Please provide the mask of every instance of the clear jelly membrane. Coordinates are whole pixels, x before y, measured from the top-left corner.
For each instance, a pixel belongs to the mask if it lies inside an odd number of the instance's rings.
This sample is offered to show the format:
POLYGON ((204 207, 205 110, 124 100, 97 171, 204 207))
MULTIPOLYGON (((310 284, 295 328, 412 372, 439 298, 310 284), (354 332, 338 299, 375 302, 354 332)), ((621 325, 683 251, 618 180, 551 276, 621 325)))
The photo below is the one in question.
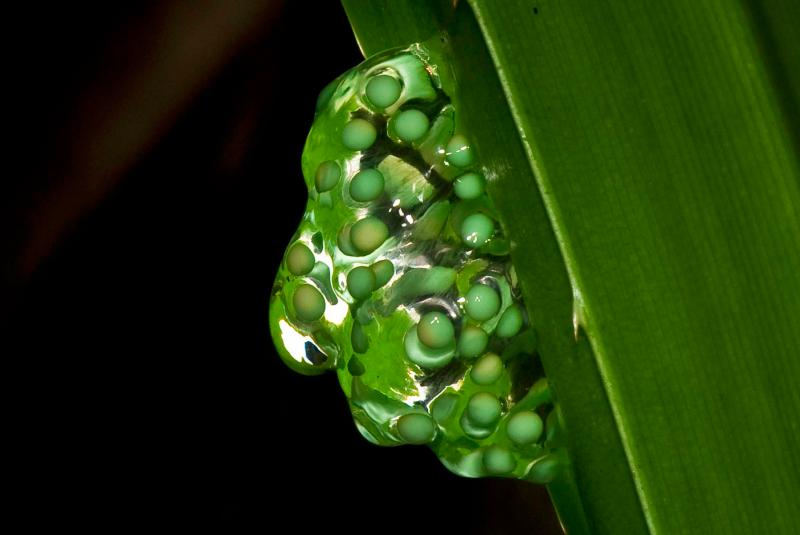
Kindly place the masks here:
POLYGON ((427 444, 451 471, 466 476, 504 476, 548 483, 563 469, 558 413, 536 352, 536 334, 526 315, 509 255, 509 246, 494 207, 485 192, 487 172, 458 120, 459 109, 425 46, 416 45, 374 56, 328 85, 319 96, 316 114, 301 161, 309 193, 308 206, 277 275, 270 304, 270 330, 281 358, 293 369, 306 375, 335 370, 360 433, 370 441, 380 445, 427 444))

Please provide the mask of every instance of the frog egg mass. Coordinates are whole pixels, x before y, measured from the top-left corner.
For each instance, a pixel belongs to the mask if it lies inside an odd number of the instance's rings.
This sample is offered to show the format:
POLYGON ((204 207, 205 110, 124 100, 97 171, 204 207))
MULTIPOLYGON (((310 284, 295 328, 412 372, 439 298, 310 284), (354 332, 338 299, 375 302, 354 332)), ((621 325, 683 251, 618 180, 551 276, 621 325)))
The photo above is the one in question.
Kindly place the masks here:
POLYGON ((459 108, 457 80, 441 77, 436 53, 422 44, 373 56, 324 88, 318 99, 315 117, 301 158, 310 200, 277 274, 270 301, 270 330, 281 358, 294 370, 311 375, 329 370, 337 374, 360 434, 379 445, 426 445, 455 473, 471 477, 488 476, 516 478, 545 483, 558 476, 564 465, 556 405, 539 361, 535 330, 525 312, 521 289, 516 284, 501 216, 489 197, 488 171, 465 125, 471 110, 459 108))

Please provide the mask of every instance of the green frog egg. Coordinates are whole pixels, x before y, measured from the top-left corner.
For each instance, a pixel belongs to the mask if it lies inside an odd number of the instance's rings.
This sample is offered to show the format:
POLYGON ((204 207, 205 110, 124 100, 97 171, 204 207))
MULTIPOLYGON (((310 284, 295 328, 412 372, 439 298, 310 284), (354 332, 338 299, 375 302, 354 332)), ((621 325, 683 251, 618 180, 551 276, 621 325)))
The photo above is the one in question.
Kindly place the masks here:
POLYGON ((363 119, 357 118, 347 123, 344 128, 342 134, 342 140, 344 145, 348 148, 354 150, 364 150, 370 147, 375 141, 377 137, 377 133, 375 127, 369 122, 363 119))
POLYGON ((474 152, 465 136, 459 134, 455 134, 448 143, 446 149, 446 158, 449 163, 458 167, 467 167, 474 162, 474 152))
POLYGON ((288 269, 292 275, 299 276, 305 275, 311 271, 315 263, 315 258, 313 254, 306 245, 300 242, 297 242, 291 246, 286 256, 286 264, 288 269))
POLYGON ((384 178, 382 173, 376 169, 364 169, 356 174, 351 181, 349 191, 352 198, 359 202, 368 202, 376 199, 383 193, 384 187, 384 178))
POLYGON ((486 448, 483 453, 483 465, 488 473, 494 475, 500 475, 512 472, 516 466, 516 462, 513 453, 501 446, 493 445, 486 448))
POLYGON ((366 87, 366 95, 368 100, 373 104, 381 108, 385 108, 395 103, 401 94, 402 87, 400 81, 393 77, 388 75, 379 75, 370 79, 366 87))
POLYGON ((521 329, 523 322, 523 316, 521 310, 517 305, 513 305, 506 310, 501 317, 497 325, 495 332, 496 335, 502 338, 508 338, 517 334, 521 329))
POLYGON ((337 246, 341 252, 349 256, 358 256, 359 254, 352 242, 351 237, 351 233, 352 225, 346 225, 341 228, 337 236, 337 246))
POLYGON ((369 267, 361 266, 352 268, 347 276, 347 286, 350 293, 355 299, 362 300, 367 298, 372 292, 375 287, 375 275, 369 267))
POLYGON ((476 361, 469 375, 475 383, 479 385, 488 385, 498 380, 502 375, 504 368, 503 363, 499 356, 494 353, 487 353, 476 361))
POLYGON ((335 161, 324 161, 319 166, 315 174, 315 184, 317 191, 322 192, 328 191, 334 188, 338 182, 341 176, 341 168, 335 161))
POLYGON ((389 234, 387 226, 379 219, 370 216, 360 220, 353 225, 350 232, 350 240, 352 244, 358 251, 364 255, 372 253, 376 249, 388 238, 389 234))
POLYGON ((474 424, 483 427, 489 427, 495 424, 500 418, 502 412, 502 408, 500 402, 493 394, 486 392, 475 393, 469 400, 466 409, 467 418, 474 424))
POLYGON ((312 322, 318 320, 323 314, 325 310, 325 301, 321 293, 313 286, 309 284, 302 284, 295 289, 293 296, 293 303, 295 311, 299 319, 305 322, 312 322))
POLYGON ((369 346, 369 342, 367 337, 363 330, 362 326, 356 322, 353 326, 351 333, 351 345, 354 352, 359 353, 364 353, 368 350, 369 346))
POLYGON ((466 295, 465 309, 468 315, 473 319, 480 322, 485 321, 495 316, 499 310, 500 306, 500 298, 497 292, 490 286, 483 284, 475 284, 469 290, 466 295))
POLYGON ((364 374, 366 370, 362 362, 354 355, 349 361, 347 367, 348 371, 350 375, 356 377, 364 374))
POLYGON ((546 484, 552 482, 556 477, 560 471, 561 465, 557 458, 552 455, 548 455, 535 463, 531 468, 527 476, 527 478, 536 483, 546 484))
POLYGON ((494 223, 491 218, 482 213, 475 213, 465 218, 462 223, 461 230, 461 236, 464 243, 471 247, 476 248, 485 244, 492 236, 494 232, 494 223))
POLYGON ((401 112, 394 117, 392 123, 395 132, 400 139, 406 142, 412 142, 420 139, 427 133, 429 126, 429 121, 427 117, 423 112, 413 109, 409 109, 401 112))
POLYGON ((419 339, 418 334, 418 330, 415 326, 408 330, 403 340, 405 352, 407 359, 418 366, 432 370, 439 369, 450 363, 455 354, 455 342, 451 343, 442 348, 436 349, 430 347, 422 343, 419 339))
POLYGON ((319 96, 314 123, 303 157, 305 177, 311 187, 307 210, 295 239, 290 242, 272 294, 270 328, 284 360, 304 372, 335 370, 347 394, 361 433, 380 444, 428 444, 451 470, 466 476, 520 476, 533 481, 549 481, 566 458, 543 456, 564 444, 551 399, 542 391, 539 366, 515 366, 519 359, 535 358, 534 337, 515 335, 527 326, 522 302, 508 302, 508 294, 516 295, 517 283, 506 254, 508 246, 487 191, 491 177, 482 173, 475 143, 452 130, 470 121, 448 90, 449 78, 438 79, 424 52, 425 45, 416 45, 398 53, 386 52, 328 85, 319 96), (447 182, 427 179, 429 165, 447 182), (479 284, 476 279, 489 272, 496 283, 479 284), (459 310, 448 309, 458 297, 459 310), (512 405, 511 400, 525 400, 521 407, 512 405))
POLYGON ((480 197, 485 192, 485 182, 484 178, 481 174, 473 172, 469 172, 457 178, 454 183, 454 193, 460 198, 466 200, 471 200, 480 197))
POLYGON ((440 312, 429 312, 422 316, 417 326, 417 333, 420 341, 427 346, 434 349, 442 349, 452 344, 454 337, 454 329, 451 321, 446 315, 440 312))
POLYGON ((397 421, 397 430, 402 439, 410 444, 423 444, 431 442, 435 435, 435 426, 431 417, 426 414, 416 413, 402 415, 397 421))
POLYGON ((477 357, 483 353, 488 344, 488 335, 484 330, 479 327, 473 326, 467 326, 462 330, 458 344, 459 354, 464 358, 468 359, 477 357))
POLYGON ((375 287, 380 288, 390 281, 394 273, 394 267, 391 261, 386 259, 377 262, 372 265, 371 268, 375 276, 375 287))
POLYGON ((523 411, 515 414, 509 418, 507 425, 507 434, 511 441, 519 445, 525 445, 535 443, 540 437, 544 427, 541 417, 533 411, 523 411))

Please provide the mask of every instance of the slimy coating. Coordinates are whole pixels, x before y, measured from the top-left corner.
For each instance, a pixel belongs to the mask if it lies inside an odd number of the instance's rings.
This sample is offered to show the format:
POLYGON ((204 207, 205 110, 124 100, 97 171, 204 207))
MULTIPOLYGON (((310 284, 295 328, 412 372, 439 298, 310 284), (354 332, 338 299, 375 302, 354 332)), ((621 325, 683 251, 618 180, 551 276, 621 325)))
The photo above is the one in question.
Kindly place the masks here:
POLYGON ((552 394, 542 372, 534 326, 529 323, 509 255, 509 240, 489 194, 498 174, 508 171, 487 169, 465 125, 468 111, 459 108, 458 87, 433 47, 414 45, 374 56, 326 86, 318 97, 314 121, 301 159, 309 196, 307 207, 277 275, 270 303, 270 330, 281 358, 294 370, 311 375, 328 370, 336 373, 359 432, 368 440, 379 445, 428 445, 447 468, 460 475, 506 477, 546 483, 564 473, 563 435, 552 394))

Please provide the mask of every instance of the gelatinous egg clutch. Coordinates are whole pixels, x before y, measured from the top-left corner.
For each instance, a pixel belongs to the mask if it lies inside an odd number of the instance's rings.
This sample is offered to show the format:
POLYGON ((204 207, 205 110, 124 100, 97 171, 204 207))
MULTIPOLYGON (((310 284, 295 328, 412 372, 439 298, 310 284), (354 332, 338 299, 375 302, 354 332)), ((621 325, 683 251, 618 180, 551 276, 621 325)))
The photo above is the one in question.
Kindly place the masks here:
POLYGON ((281 358, 294 370, 311 375, 334 369, 348 399, 358 429, 369 440, 380 445, 428 444, 450 470, 465 476, 500 475, 547 483, 560 469, 558 418, 536 351, 536 336, 526 317, 499 217, 485 192, 486 171, 459 120, 460 111, 425 48, 419 45, 375 56, 328 85, 319 96, 315 118, 301 161, 309 193, 307 208, 277 276, 270 305, 270 329, 281 358))

